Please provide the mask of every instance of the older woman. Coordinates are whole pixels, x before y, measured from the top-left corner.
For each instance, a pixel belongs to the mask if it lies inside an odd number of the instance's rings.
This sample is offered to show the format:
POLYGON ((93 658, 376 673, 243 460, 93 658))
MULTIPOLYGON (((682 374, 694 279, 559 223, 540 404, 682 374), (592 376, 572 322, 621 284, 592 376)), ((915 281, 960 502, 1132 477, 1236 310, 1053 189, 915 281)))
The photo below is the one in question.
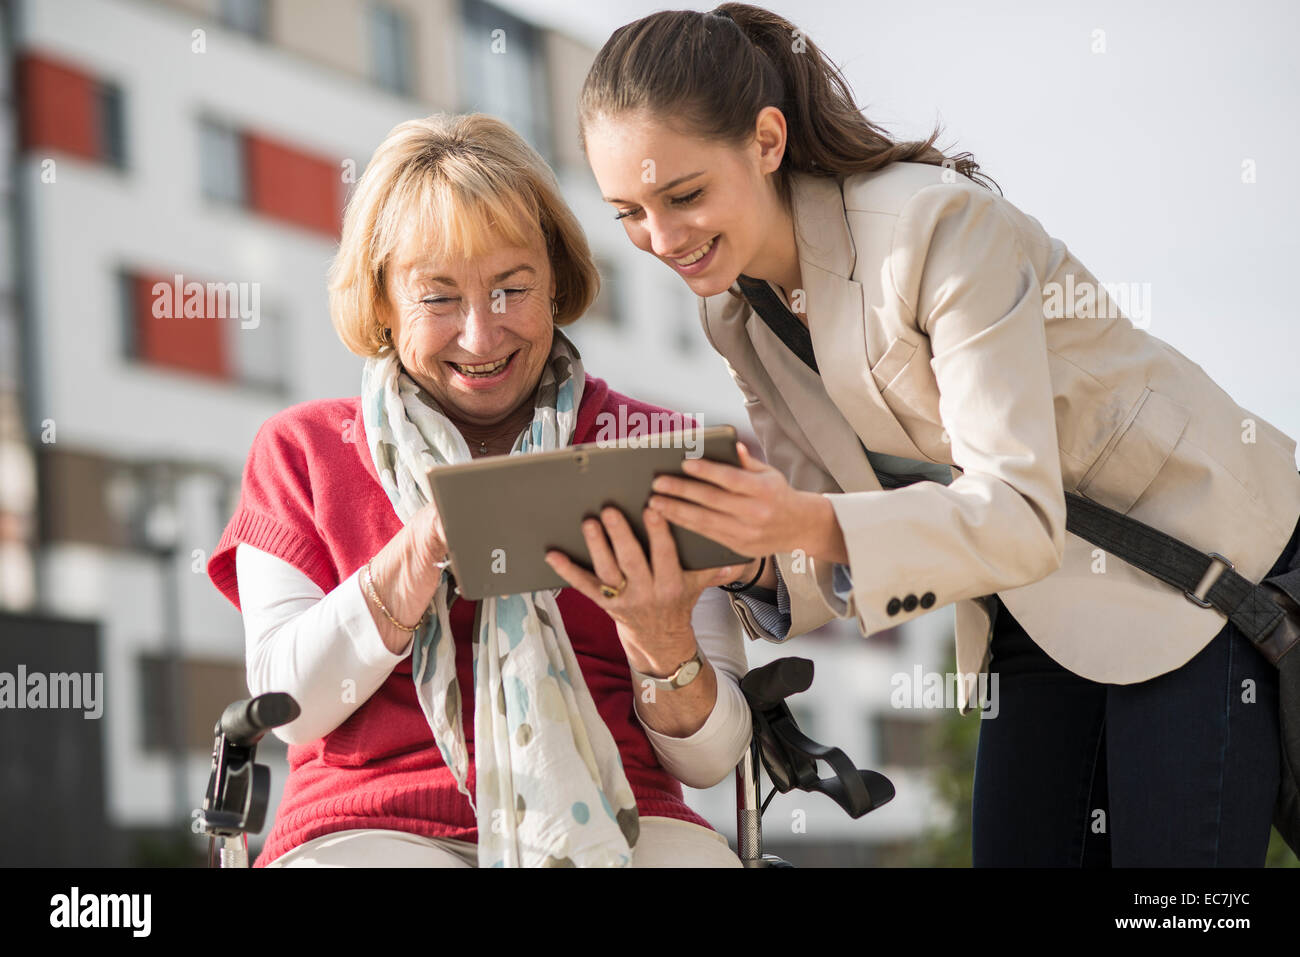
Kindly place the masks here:
POLYGON ((727 776, 748 743, 751 717, 737 683, 746 667, 739 625, 718 585, 737 579, 738 567, 683 572, 664 520, 647 508, 648 557, 616 508, 583 524, 595 574, 556 554, 550 563, 571 587, 473 602, 457 598, 445 569, 447 548, 425 470, 484 456, 541 451, 594 440, 598 421, 628 422, 636 410, 656 424, 675 414, 621 395, 584 371, 578 351, 558 327, 577 320, 594 298, 599 282, 583 235, 544 161, 506 125, 488 116, 432 117, 399 125, 377 150, 348 205, 330 286, 332 321, 345 346, 365 359, 361 396, 298 404, 268 419, 252 442, 239 504, 208 566, 213 583, 243 612, 250 692, 289 691, 303 705, 300 719, 276 731, 289 745, 290 773, 272 832, 254 866, 586 866, 740 866, 724 840, 684 803, 680 783, 707 788, 727 776), (650 681, 678 675, 670 689, 650 681))

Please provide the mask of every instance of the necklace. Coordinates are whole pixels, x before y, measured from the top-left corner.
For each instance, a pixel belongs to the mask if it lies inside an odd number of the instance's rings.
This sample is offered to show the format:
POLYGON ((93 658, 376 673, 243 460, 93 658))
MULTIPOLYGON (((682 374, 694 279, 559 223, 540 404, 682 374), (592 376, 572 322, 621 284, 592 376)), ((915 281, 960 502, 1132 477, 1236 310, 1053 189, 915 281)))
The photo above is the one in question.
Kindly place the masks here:
POLYGON ((484 455, 487 454, 487 447, 485 441, 481 441, 479 447, 479 452, 484 455))

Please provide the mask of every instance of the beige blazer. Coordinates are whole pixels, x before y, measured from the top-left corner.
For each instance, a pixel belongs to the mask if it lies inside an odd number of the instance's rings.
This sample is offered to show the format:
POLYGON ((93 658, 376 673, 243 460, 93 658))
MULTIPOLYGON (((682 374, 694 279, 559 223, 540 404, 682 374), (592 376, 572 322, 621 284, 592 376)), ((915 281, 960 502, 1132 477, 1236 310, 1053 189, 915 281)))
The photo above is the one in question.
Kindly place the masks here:
MULTIPOLYGON (((877 172, 837 180, 798 174, 793 181, 796 235, 808 321, 820 377, 804 365, 742 300, 727 292, 700 300, 701 321, 712 345, 727 360, 767 459, 798 489, 828 493, 847 544, 853 592, 845 603, 831 589, 831 567, 796 550, 776 557, 791 596, 792 638, 838 617, 854 617, 864 636, 954 603, 957 670, 972 675, 987 670, 991 624, 986 596, 996 593, 1039 646, 1068 670, 1095 681, 1126 684, 1149 679, 1187 663, 1225 625, 1222 613, 1194 605, 1183 593, 1066 531, 1065 488, 1234 561, 1238 573, 1258 582, 1282 553, 1300 515, 1300 483, 1293 439, 1234 402, 1196 363, 1123 317, 1087 269, 1035 219, 998 195, 942 167, 896 162, 877 172), (883 489, 863 445, 872 452, 950 466, 943 479, 883 489)), ((770 637, 732 600, 751 637, 770 637)), ((964 714, 974 705, 963 692, 957 701, 964 714)))

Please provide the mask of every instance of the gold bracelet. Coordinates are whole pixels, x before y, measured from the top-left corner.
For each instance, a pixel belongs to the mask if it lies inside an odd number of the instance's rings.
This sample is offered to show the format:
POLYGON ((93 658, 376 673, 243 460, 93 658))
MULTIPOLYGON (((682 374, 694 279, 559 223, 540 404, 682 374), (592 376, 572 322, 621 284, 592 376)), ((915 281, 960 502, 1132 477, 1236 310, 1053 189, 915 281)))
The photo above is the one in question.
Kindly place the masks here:
POLYGON ((385 616, 395 627, 408 634, 413 633, 423 624, 428 615, 428 608, 414 626, 407 627, 396 621, 387 609, 378 595, 373 582, 373 575, 371 567, 372 558, 365 566, 365 583, 369 596, 385 616))

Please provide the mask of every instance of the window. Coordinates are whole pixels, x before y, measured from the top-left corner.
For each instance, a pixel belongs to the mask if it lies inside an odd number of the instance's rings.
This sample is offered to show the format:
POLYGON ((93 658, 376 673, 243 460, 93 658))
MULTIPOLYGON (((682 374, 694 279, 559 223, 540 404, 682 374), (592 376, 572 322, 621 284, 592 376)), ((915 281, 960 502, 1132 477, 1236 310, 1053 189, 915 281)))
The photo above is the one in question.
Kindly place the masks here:
POLYGON ((501 118, 520 134, 550 163, 551 158, 550 101, 540 31, 527 22, 481 0, 463 0, 462 29, 464 33, 461 88, 464 112, 484 112, 501 118))
POLYGON ((214 736, 213 727, 229 703, 248 697, 245 666, 242 662, 183 658, 174 662, 166 656, 146 654, 137 659, 140 668, 143 748, 148 753, 167 752, 170 745, 170 735, 179 733, 181 745, 189 752, 211 754, 214 736))
POLYGON ((375 80, 384 88, 398 94, 409 95, 413 89, 409 40, 409 24, 404 13, 385 4, 374 4, 369 9, 371 62, 375 80))
POLYGON ((38 503, 39 536, 42 542, 76 542, 116 549, 135 547, 136 524, 135 517, 139 512, 141 492, 127 466, 122 466, 101 455, 59 447, 57 443, 41 446, 37 452, 38 480, 41 493, 38 503))
POLYGON ((135 358, 139 353, 139 340, 136 317, 137 308, 136 297, 136 277, 124 269, 116 272, 117 314, 119 321, 119 331, 120 355, 125 359, 135 358))
POLYGON ((275 220, 322 234, 336 240, 339 234, 346 193, 340 165, 331 160, 300 149, 258 133, 238 129, 213 118, 202 117, 198 120, 201 191, 207 198, 240 206, 275 220))
POLYGON ((120 168, 124 168, 126 164, 126 153, 123 96, 120 86, 110 83, 100 83, 97 88, 99 140, 101 158, 120 168))
POLYGON ((118 84, 101 80, 72 65, 35 54, 25 54, 19 62, 20 116, 21 141, 24 150, 49 149, 123 168, 126 163, 125 95, 118 84))
POLYGON ((239 380, 246 385, 270 391, 283 391, 286 384, 286 351, 283 347, 284 318, 276 308, 267 306, 259 297, 256 321, 235 318, 224 320, 227 328, 227 341, 234 371, 239 380))
POLYGON ((205 118, 199 121, 200 156, 200 176, 203 195, 209 198, 244 206, 247 196, 246 164, 243 139, 239 132, 219 122, 205 118))
POLYGON ((218 18, 227 27, 255 38, 262 39, 267 36, 268 13, 266 0, 220 0, 218 8, 218 18))
POLYGON ((243 132, 243 138, 247 167, 247 206, 260 214, 337 239, 340 232, 344 191, 340 164, 257 133, 243 132))
POLYGON ((122 354, 127 360, 283 393, 286 382, 282 332, 284 323, 277 311, 264 306, 260 282, 230 280, 218 283, 187 275, 164 275, 124 268, 117 275, 122 354))
POLYGON ((231 379, 223 325, 238 320, 217 318, 207 314, 209 301, 205 288, 196 295, 190 277, 161 276, 125 271, 119 273, 119 300, 124 310, 121 323, 123 351, 128 358, 150 364, 219 379, 231 379))

